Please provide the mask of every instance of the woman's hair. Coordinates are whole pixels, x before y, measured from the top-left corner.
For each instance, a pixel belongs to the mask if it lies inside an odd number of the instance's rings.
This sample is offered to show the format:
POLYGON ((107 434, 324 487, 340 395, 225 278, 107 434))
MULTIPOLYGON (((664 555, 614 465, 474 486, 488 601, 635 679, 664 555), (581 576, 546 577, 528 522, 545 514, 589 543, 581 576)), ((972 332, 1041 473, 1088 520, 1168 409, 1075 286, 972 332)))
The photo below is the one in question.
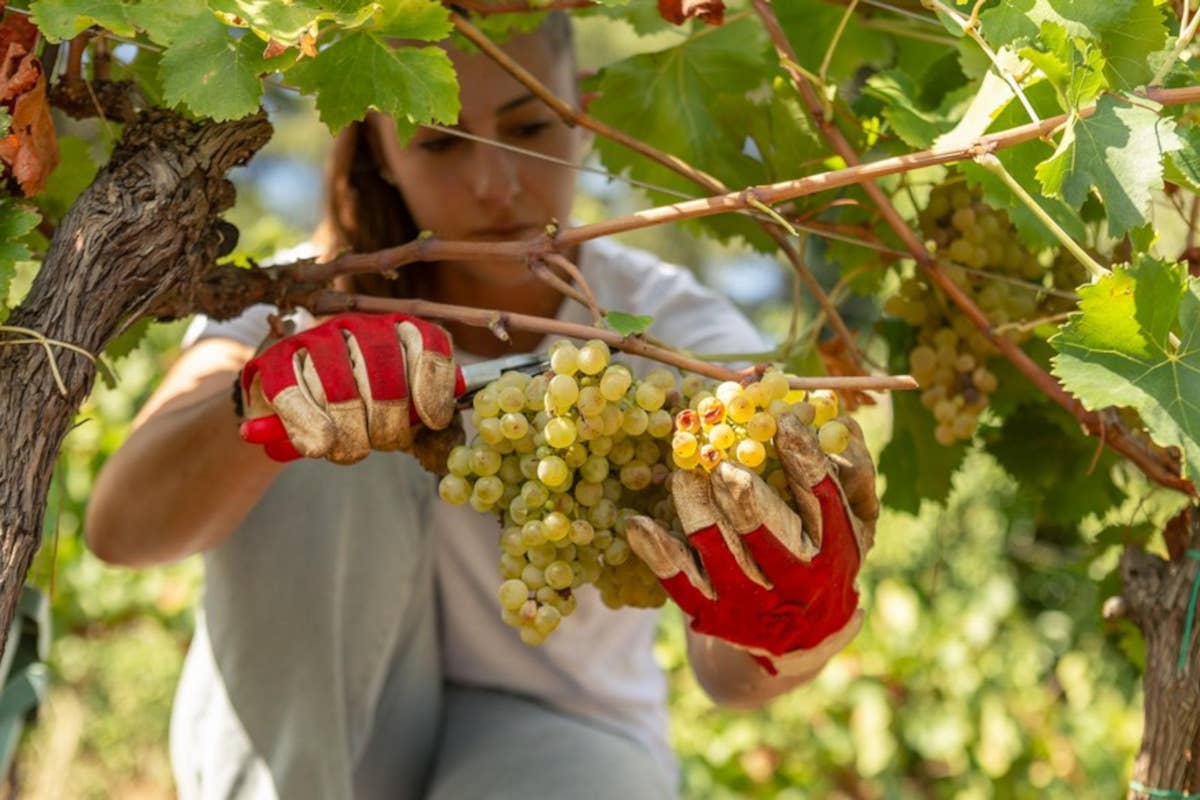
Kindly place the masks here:
MULTIPOLYGON (((371 252, 404 244, 414 239, 420 232, 399 189, 384 178, 379 127, 364 120, 351 123, 336 136, 326 166, 323 181, 322 218, 313 237, 323 261, 344 252, 371 252)), ((379 275, 343 276, 335 280, 335 287, 343 291, 389 297, 418 297, 424 295, 431 278, 430 270, 415 264, 399 270, 395 279, 379 275)), ((573 36, 569 16, 564 11, 554 11, 547 14, 538 32, 550 43, 556 55, 568 54, 574 62, 573 36)))

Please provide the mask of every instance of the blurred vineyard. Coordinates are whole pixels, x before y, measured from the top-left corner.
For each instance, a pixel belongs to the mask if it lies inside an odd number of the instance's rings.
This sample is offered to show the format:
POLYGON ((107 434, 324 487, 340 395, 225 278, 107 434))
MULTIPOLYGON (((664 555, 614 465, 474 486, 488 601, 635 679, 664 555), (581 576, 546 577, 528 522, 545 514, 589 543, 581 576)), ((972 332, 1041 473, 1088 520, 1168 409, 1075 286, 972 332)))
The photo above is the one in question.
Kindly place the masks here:
MULTIPOLYGON (((1084 537, 1039 524, 1043 509, 1030 506, 998 463, 977 455, 967 460, 944 507, 926 503, 917 515, 887 515, 861 579, 868 619, 862 635, 811 686, 754 713, 723 713, 707 700, 687 670, 681 621, 674 609, 664 615, 657 655, 671 676, 674 743, 682 763, 686 798, 1065 798, 1122 796, 1140 735, 1139 649, 1127 628, 1106 628, 1098 610, 1111 589, 1126 508, 1086 522, 1084 537)), ((86 552, 80 527, 97 468, 120 446, 135 413, 176 354, 185 322, 154 327, 138 348, 115 363, 116 386, 98 385, 67 440, 53 482, 44 541, 30 580, 52 596, 54 639, 50 662, 54 686, 23 743, 5 792, 24 798, 164 798, 173 796, 166 746, 168 720, 174 686, 190 636, 202 576, 198 560, 141 572, 108 568, 86 552)), ((300 240, 314 221, 320 157, 327 137, 307 109, 288 96, 271 97, 278 131, 272 145, 238 176, 239 205, 230 218, 242 230, 241 251, 260 257, 300 240)), ((780 336, 788 325, 791 294, 786 270, 772 260, 727 250, 675 234, 642 234, 630 239, 687 265, 734 297, 768 331, 780 336)), ((584 221, 634 208, 638 199, 600 179, 585 177, 579 211, 584 221)), ((615 33, 583 27, 584 69, 628 52, 629 43, 615 33)), ((870 441, 877 454, 891 433, 886 405, 862 413, 870 441)), ((877 311, 865 305, 849 312, 848 322, 863 324, 877 311)), ((105 133, 97 128, 89 133, 102 149, 105 133)))

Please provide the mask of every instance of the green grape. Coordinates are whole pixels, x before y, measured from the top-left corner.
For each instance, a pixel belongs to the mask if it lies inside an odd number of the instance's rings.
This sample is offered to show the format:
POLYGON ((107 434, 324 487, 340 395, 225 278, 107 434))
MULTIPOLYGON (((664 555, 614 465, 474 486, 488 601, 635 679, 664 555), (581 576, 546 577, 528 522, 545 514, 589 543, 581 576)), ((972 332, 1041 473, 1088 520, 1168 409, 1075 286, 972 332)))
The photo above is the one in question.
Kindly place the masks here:
POLYGON ((552 632, 557 629, 561 621, 563 615, 556 607, 549 605, 543 605, 537 612, 533 624, 535 630, 544 636, 552 632))
POLYGON ((594 507, 603 497, 603 484, 599 482, 594 482, 586 480, 581 480, 575 484, 574 491, 574 495, 579 504, 588 508, 594 507))
POLYGON ((567 562, 559 560, 560 561, 553 561, 544 568, 544 575, 547 585, 555 589, 559 590, 568 588, 574 579, 574 573, 570 566, 567 562))
POLYGON ((523 411, 525 404, 525 395, 522 387, 514 385, 509 385, 500 390, 497 398, 500 411, 510 414, 523 411))
POLYGON ((627 368, 619 365, 612 365, 607 368, 601 378, 598 389, 604 400, 611 402, 618 402, 624 397, 632 382, 632 375, 627 368))
POLYGON ((644 461, 634 460, 622 467, 619 473, 621 484, 632 491, 638 491, 648 486, 652 479, 652 473, 650 468, 644 461))
POLYGON ((777 424, 775 418, 767 412, 761 411, 755 413, 746 424, 746 432, 753 439, 759 442, 766 442, 771 440, 775 433, 777 428, 777 424))
POLYGON ((602 394, 600 388, 595 386, 588 386, 581 389, 576 405, 580 413, 586 417, 594 417, 600 415, 603 411, 607 402, 606 398, 602 394))
POLYGON ((543 544, 546 540, 545 526, 542 520, 538 519, 528 519, 522 526, 521 531, 522 541, 529 547, 535 547, 543 544))
POLYGON ((736 459, 742 464, 748 467, 755 468, 762 464, 766 457, 766 451, 764 446, 761 442, 754 439, 744 439, 737 443, 735 454, 736 459))
POLYGON ((560 414, 566 413, 579 397, 579 387, 574 378, 569 375, 561 374, 556 374, 549 382, 547 394, 548 401, 556 412, 560 414))
POLYGON ((646 411, 639 407, 634 407, 625 412, 622 428, 623 432, 630 436, 639 436, 647 430, 649 423, 649 416, 646 411))
POLYGON ((503 609, 510 611, 518 611, 529 597, 529 589, 524 582, 518 579, 510 579, 503 582, 498 591, 499 600, 503 609))
POLYGON ((482 503, 489 505, 493 504, 499 501, 504 489, 504 485, 500 479, 494 475, 479 478, 474 485, 473 494, 477 495, 482 503))
POLYGON ((584 481, 592 482, 598 484, 604 480, 608 475, 610 470, 608 461, 604 456, 592 454, 584 463, 580 468, 580 474, 584 481))
POLYGON ((671 413, 665 409, 661 408, 649 414, 646 431, 651 436, 658 439, 664 439, 670 436, 673 428, 673 419, 671 413))
POLYGON ((546 515, 543 521, 546 539, 551 542, 558 542, 564 539, 569 535, 570 531, 571 522, 565 514, 561 512, 555 511, 546 515))
POLYGON ((575 374, 579 367, 579 351, 572 343, 560 340, 560 344, 552 350, 550 361, 551 369, 557 374, 570 376, 575 374))
POLYGON ((480 476, 487 476, 494 475, 499 471, 502 461, 502 455, 494 450, 481 447, 472 448, 470 459, 472 472, 480 476))
POLYGON ((563 459, 556 456, 549 456, 540 460, 537 470, 538 478, 551 489, 564 485, 570 477, 570 471, 563 459))
POLYGON ((661 387, 655 384, 644 382, 639 384, 635 392, 635 399, 638 406, 646 412, 652 412, 661 408, 666 400, 666 391, 661 387))
POLYGON ((512 440, 523 438, 529 430, 528 420, 523 413, 515 413, 511 412, 505 414, 499 421, 499 427, 503 437, 512 440))
POLYGON ((450 474, 461 477, 467 477, 471 472, 471 449, 463 445, 456 445, 450 452, 447 459, 447 467, 450 474))
POLYGON ((444 501, 453 505, 462 505, 467 503, 472 493, 472 485, 460 475, 450 474, 443 477, 439 483, 439 495, 444 501))
POLYGON ((500 410, 497 392, 489 388, 485 388, 476 394, 473 399, 473 408, 477 421, 481 418, 495 417, 500 410))
POLYGON ((600 340, 593 339, 586 342, 579 352, 578 361, 579 370, 586 375, 596 375, 603 371, 608 364, 610 356, 610 352, 607 344, 600 340))
POLYGON ((501 422, 498 418, 492 417, 488 417, 479 421, 478 426, 478 436, 484 443, 495 446, 505 439, 503 432, 501 422))
POLYGON ((849 444, 850 438, 849 429, 841 421, 833 420, 822 425, 818 432, 819 445, 823 451, 829 454, 838 454, 844 451, 849 444))
POLYGON ((555 417, 546 424, 544 433, 548 445, 557 449, 565 449, 575 442, 577 433, 575 424, 569 417, 555 417))

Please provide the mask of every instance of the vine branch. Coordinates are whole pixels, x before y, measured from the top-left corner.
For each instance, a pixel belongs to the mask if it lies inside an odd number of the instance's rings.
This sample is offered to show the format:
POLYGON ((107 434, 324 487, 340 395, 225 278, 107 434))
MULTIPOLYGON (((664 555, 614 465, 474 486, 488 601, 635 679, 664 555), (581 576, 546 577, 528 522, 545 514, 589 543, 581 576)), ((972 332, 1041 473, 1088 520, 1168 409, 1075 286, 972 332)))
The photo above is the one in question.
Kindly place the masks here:
MULTIPOLYGON (((639 335, 624 335, 612 330, 538 316, 447 304, 413 298, 393 299, 323 290, 310 297, 309 310, 318 315, 357 311, 381 313, 403 313, 430 319, 461 322, 502 332, 511 329, 585 339, 599 339, 614 348, 630 354, 645 357, 718 380, 742 380, 758 374, 754 367, 736 371, 721 367, 651 343, 639 335)), ((916 388, 917 384, 910 376, 793 376, 788 379, 793 389, 823 389, 907 390, 916 388)))

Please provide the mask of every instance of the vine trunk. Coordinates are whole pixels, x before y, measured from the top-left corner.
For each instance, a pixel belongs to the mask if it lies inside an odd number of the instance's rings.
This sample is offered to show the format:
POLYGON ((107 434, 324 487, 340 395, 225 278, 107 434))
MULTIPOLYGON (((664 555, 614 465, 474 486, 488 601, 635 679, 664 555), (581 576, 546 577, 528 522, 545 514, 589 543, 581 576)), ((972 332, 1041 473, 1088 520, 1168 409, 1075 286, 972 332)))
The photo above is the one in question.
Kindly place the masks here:
MULTIPOLYGON (((61 222, 28 296, 13 312, 7 325, 35 330, 49 340, 68 343, 95 355, 166 292, 177 293, 197 284, 228 244, 229 227, 218 215, 233 205, 236 192, 225 176, 231 167, 244 163, 270 138, 271 126, 262 115, 227 123, 192 123, 175 114, 158 110, 146 112, 128 126, 109 163, 61 222)), ((95 379, 94 361, 70 349, 50 345, 66 390, 63 394, 54 378, 48 356, 38 345, 4 344, 0 343, 0 498, 0 632, 8 629, 40 538, 49 487, 59 449, 95 379)))

